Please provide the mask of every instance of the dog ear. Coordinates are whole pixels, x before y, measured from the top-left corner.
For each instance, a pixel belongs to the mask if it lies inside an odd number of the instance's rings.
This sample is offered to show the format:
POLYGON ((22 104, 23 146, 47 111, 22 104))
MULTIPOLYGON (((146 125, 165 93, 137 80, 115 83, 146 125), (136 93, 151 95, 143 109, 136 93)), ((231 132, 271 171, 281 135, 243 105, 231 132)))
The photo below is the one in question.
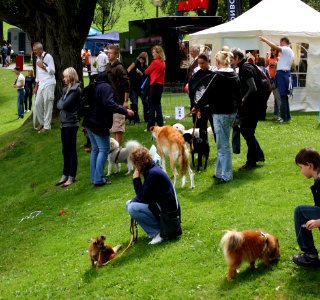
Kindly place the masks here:
POLYGON ((152 126, 149 128, 149 132, 150 130, 152 132, 154 128, 154 126, 152 126))

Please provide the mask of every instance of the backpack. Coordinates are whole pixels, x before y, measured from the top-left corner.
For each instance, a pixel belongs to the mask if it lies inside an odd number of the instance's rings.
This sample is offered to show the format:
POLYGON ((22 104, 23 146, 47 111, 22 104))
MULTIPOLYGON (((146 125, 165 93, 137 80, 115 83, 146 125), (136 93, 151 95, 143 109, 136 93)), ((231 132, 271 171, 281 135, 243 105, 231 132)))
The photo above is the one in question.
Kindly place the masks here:
POLYGON ((84 87, 82 91, 80 96, 80 100, 78 114, 80 118, 84 117, 84 118, 88 116, 92 110, 95 96, 95 90, 96 84, 94 81, 92 84, 91 82, 88 86, 84 87))
POLYGON ((258 86, 258 91, 260 88, 260 92, 264 93, 268 93, 271 92, 272 88, 271 79, 266 73, 257 66, 255 64, 251 64, 260 72, 258 72, 260 76, 259 81, 260 79, 260 86, 258 86))

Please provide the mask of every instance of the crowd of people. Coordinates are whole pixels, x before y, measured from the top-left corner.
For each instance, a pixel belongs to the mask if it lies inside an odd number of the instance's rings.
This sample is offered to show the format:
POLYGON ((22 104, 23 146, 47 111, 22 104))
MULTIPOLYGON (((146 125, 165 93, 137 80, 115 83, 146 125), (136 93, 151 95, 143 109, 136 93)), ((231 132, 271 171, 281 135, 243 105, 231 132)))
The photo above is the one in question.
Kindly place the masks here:
MULTIPOLYGON (((217 184, 229 183, 233 178, 232 157, 230 138, 232 128, 238 126, 247 146, 247 161, 238 171, 248 171, 256 167, 257 163, 265 161, 264 153, 256 137, 255 133, 261 110, 266 109, 266 102, 262 93, 261 80, 263 71, 270 78, 275 96, 275 109, 274 114, 279 122, 287 122, 291 119, 288 98, 290 72, 293 61, 293 55, 288 38, 281 38, 279 46, 260 35, 259 39, 271 47, 271 55, 263 59, 246 56, 244 51, 238 48, 223 47, 214 57, 215 63, 210 66, 210 59, 205 53, 201 53, 199 46, 193 45, 189 51, 193 60, 187 72, 184 89, 190 96, 190 107, 194 122, 199 122, 198 127, 206 131, 208 120, 213 129, 217 150, 217 157, 214 175, 217 184)), ((147 124, 147 132, 153 125, 163 126, 161 98, 165 81, 165 54, 161 46, 152 47, 152 61, 149 66, 147 52, 141 52, 135 61, 126 69, 119 59, 119 48, 112 45, 105 51, 101 51, 97 59, 97 75, 90 78, 95 84, 90 111, 84 118, 83 123, 92 146, 90 157, 90 174, 91 182, 96 188, 112 183, 103 175, 108 155, 111 133, 121 146, 125 130, 125 117, 133 118, 135 122, 139 122, 138 97, 142 99, 144 120, 147 124), (129 99, 131 99, 131 109, 129 109, 129 99)), ((173 185, 166 173, 153 161, 148 149, 140 147, 131 154, 131 158, 136 168, 133 175, 133 185, 137 195, 126 203, 126 207, 131 217, 137 221, 151 239, 150 244, 156 244, 162 241, 160 212, 175 211, 176 217, 180 217, 180 205, 173 185)), ((25 78, 18 66, 14 70, 17 76, 13 86, 17 91, 17 105, 19 118, 23 118, 23 113, 32 107, 32 94, 36 94, 34 114, 38 124, 37 131, 42 132, 50 131, 55 87, 55 68, 52 56, 44 50, 42 44, 37 42, 33 46, 33 50, 37 57, 36 66, 36 78, 31 70, 25 78)), ((303 205, 296 207, 294 216, 297 241, 303 253, 292 257, 295 264, 306 266, 318 266, 320 263, 311 230, 320 227, 320 206, 319 193, 320 155, 314 148, 304 148, 296 155, 296 163, 305 177, 314 179, 315 183, 311 188, 315 203, 315 207, 303 205)), ((60 115, 61 140, 63 159, 62 176, 55 185, 68 187, 75 182, 77 170, 77 134, 80 123, 78 112, 80 102, 81 88, 76 70, 70 66, 63 71, 65 87, 57 105, 60 115)))

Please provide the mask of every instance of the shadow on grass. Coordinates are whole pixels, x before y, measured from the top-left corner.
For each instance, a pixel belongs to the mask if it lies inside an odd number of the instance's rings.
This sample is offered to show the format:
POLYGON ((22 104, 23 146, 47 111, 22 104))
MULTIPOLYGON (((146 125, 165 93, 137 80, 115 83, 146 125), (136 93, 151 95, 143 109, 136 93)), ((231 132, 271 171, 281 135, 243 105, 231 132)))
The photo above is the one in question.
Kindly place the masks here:
MULTIPOLYGON (((255 280, 269 272, 272 272, 273 267, 278 265, 279 261, 280 260, 272 262, 271 262, 270 266, 265 266, 263 262, 261 261, 257 263, 256 262, 256 267, 255 269, 251 269, 247 262, 243 263, 248 267, 242 271, 242 269, 239 273, 235 273, 231 282, 228 281, 226 277, 225 278, 221 283, 220 288, 225 291, 227 291, 231 289, 236 288, 245 283, 252 280, 255 280)), ((227 269, 226 272, 227 274, 227 269)))

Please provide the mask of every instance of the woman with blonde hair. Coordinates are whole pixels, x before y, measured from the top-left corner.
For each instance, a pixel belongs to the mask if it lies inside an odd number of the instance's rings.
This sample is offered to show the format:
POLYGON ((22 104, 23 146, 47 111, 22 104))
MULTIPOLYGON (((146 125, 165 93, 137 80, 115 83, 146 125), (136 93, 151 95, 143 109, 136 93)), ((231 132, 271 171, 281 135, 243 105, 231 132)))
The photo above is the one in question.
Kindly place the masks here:
POLYGON ((80 84, 78 81, 78 75, 75 69, 70 67, 63 71, 63 80, 66 86, 63 90, 63 94, 57 104, 57 108, 60 110, 61 132, 62 150, 64 163, 63 166, 63 174, 60 180, 56 184, 65 187, 71 186, 75 180, 77 169, 77 153, 76 149, 77 139, 77 133, 79 126, 78 108, 80 99, 80 92, 81 94, 80 84))
POLYGON ((195 105, 193 110, 194 112, 208 104, 212 115, 216 137, 217 152, 217 156, 215 173, 213 177, 217 180, 217 184, 222 184, 231 181, 233 178, 232 165, 232 156, 230 142, 230 132, 237 113, 241 105, 241 96, 240 81, 238 75, 230 66, 232 53, 225 51, 219 51, 215 57, 217 69, 213 72, 213 77, 203 95, 195 105))
POLYGON ((149 106, 149 118, 147 128, 148 132, 151 126, 154 126, 156 122, 158 126, 163 126, 163 119, 161 103, 161 98, 165 81, 165 72, 166 68, 165 59, 165 55, 164 51, 162 47, 157 45, 152 48, 152 52, 153 60, 150 65, 145 71, 144 74, 150 76, 150 87, 148 100, 149 106))

